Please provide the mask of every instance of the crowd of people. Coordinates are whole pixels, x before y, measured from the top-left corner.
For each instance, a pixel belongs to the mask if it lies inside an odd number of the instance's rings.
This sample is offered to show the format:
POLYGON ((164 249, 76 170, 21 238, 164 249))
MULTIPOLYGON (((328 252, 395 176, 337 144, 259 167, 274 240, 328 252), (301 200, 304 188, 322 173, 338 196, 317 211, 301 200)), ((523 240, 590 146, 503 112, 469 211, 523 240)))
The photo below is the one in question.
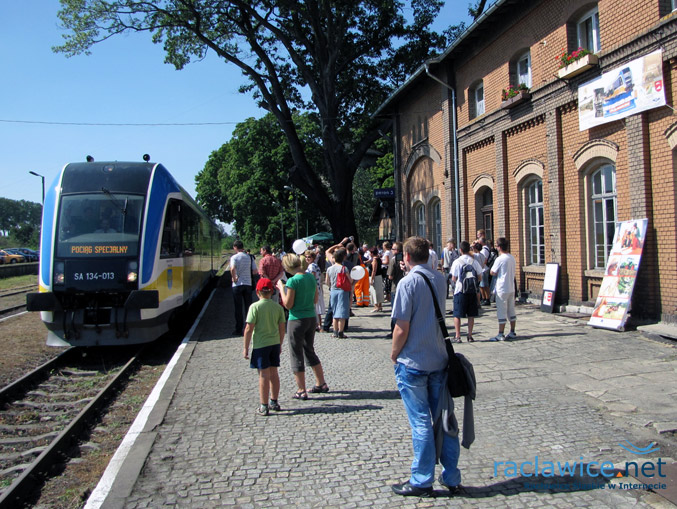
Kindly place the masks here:
MULTIPOLYGON (((403 496, 428 496, 432 494, 435 466, 439 460, 443 470, 437 481, 453 495, 460 490, 461 475, 457 466, 460 449, 458 425, 440 434, 434 432, 434 423, 440 418, 442 406, 453 413, 453 399, 444 396, 448 353, 436 313, 444 313, 451 287, 455 335, 449 341, 461 342, 461 320, 467 318, 467 342, 473 342, 473 327, 480 308, 495 302, 499 333, 490 341, 504 341, 516 338, 515 289, 515 258, 510 254, 508 240, 500 237, 495 244, 486 238, 483 230, 478 230, 474 242, 449 240, 440 258, 428 240, 413 236, 405 242, 384 242, 381 247, 365 245, 357 247, 351 236, 325 250, 319 245, 300 254, 275 254, 268 245, 260 249, 261 258, 257 266, 254 257, 245 251, 241 240, 234 243, 235 254, 230 260, 236 327, 233 334, 244 336, 243 356, 259 374, 259 404, 255 412, 264 416, 281 409, 278 401, 280 386, 278 371, 283 342, 288 340, 291 365, 297 387, 293 399, 308 400, 308 393, 327 393, 329 389, 321 361, 315 350, 315 334, 319 331, 331 332, 334 338, 346 338, 353 307, 373 307, 373 313, 382 312, 384 302, 391 301, 391 355, 397 385, 411 426, 414 456, 409 480, 392 486, 394 492, 403 496), (306 365, 312 370, 316 382, 309 390, 306 385, 306 365), (324 285, 329 290, 329 305, 325 310, 324 285), (252 291, 255 286, 258 300, 252 304, 252 291), (509 322, 511 331, 504 332, 509 322)), ((468 448, 474 438, 473 427, 464 416, 463 445, 468 448)), ((466 399, 465 411, 472 407, 466 399)))

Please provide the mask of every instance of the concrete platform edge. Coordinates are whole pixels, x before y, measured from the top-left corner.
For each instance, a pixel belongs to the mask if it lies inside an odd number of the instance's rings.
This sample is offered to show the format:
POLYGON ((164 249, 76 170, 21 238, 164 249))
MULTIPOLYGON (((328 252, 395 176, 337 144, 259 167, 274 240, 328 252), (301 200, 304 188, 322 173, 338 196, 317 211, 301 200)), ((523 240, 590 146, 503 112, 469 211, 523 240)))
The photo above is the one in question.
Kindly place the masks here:
POLYGON ((156 428, 164 418, 177 386, 194 351, 196 343, 190 341, 212 299, 214 292, 212 291, 199 316, 167 366, 108 465, 101 479, 87 501, 85 509, 112 508, 123 508, 125 500, 131 492, 157 436, 156 428))

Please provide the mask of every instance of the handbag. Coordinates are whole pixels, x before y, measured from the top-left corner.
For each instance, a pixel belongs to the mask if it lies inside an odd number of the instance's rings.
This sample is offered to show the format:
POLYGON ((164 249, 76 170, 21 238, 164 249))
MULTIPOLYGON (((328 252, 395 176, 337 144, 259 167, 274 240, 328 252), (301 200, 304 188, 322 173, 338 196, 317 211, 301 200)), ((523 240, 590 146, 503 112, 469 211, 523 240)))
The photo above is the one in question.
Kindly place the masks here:
POLYGON ((447 386, 449 393, 452 398, 470 395, 470 387, 466 378, 465 372, 460 360, 455 352, 449 337, 445 322, 438 303, 434 290, 430 281, 426 275, 418 272, 423 278, 431 291, 437 320, 443 335, 448 356, 447 375, 447 386))
POLYGON ((336 285, 337 289, 340 289, 344 291, 351 292, 351 284, 345 272, 345 267, 343 267, 341 272, 337 276, 336 285))

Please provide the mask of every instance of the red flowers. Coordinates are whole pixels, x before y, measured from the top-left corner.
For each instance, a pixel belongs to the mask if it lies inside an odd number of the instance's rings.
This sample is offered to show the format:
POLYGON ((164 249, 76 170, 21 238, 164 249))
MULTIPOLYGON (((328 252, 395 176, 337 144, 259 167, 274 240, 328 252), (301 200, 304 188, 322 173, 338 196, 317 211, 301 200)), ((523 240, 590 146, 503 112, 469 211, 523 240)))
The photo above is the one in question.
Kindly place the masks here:
POLYGON ((562 49, 562 53, 556 57, 556 60, 559 64, 559 68, 561 69, 587 55, 593 53, 585 48, 580 47, 574 51, 570 54, 567 54, 565 49, 562 49))
POLYGON ((531 90, 524 83, 520 83, 518 86, 514 87, 510 84, 507 89, 503 89, 501 95, 501 100, 504 101, 516 96, 522 91, 527 91, 531 90))

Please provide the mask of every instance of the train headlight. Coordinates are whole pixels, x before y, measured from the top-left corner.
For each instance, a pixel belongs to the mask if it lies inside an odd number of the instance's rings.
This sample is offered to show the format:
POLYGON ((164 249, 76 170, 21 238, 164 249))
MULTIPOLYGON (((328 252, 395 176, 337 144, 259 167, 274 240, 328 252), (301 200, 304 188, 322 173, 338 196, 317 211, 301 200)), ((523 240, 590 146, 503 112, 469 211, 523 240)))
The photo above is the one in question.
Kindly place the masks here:
POLYGON ((65 281, 65 273, 64 262, 55 262, 54 266, 54 270, 53 285, 64 285, 65 281))
POLYGON ((129 261, 127 265, 127 281, 130 283, 135 283, 138 279, 138 263, 135 261, 129 261))

